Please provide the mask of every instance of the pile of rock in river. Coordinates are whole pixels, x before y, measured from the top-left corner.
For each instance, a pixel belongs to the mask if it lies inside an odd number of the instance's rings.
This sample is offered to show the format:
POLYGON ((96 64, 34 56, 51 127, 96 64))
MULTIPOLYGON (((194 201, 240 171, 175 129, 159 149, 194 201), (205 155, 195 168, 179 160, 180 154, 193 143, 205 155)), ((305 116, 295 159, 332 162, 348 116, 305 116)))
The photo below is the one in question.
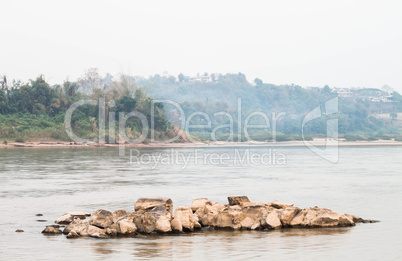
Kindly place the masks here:
POLYGON ((360 222, 372 222, 353 215, 337 213, 329 209, 318 207, 302 209, 293 206, 293 204, 275 202, 265 203, 253 203, 245 196, 228 197, 229 204, 213 203, 208 199, 204 198, 193 200, 191 207, 185 206, 177 207, 173 214, 173 201, 168 198, 140 198, 134 205, 134 212, 130 213, 124 210, 118 210, 114 212, 99 210, 92 214, 84 212, 70 212, 55 220, 56 225, 48 226, 41 232, 47 234, 67 234, 67 238, 74 238, 82 236, 88 236, 98 238, 105 238, 117 236, 134 236, 138 234, 171 233, 190 232, 202 228, 243 230, 255 230, 274 229, 292 227, 343 227, 352 226, 360 222), (62 231, 62 225, 66 225, 62 231))

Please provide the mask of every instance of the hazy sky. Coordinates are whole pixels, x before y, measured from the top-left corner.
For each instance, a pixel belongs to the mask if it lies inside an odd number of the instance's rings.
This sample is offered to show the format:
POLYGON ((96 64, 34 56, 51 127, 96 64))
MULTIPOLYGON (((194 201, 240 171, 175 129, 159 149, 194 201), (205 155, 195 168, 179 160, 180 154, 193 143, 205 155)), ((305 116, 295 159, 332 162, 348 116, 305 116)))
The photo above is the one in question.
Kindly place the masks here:
POLYGON ((9 77, 25 80, 44 74, 51 83, 61 82, 67 78, 74 80, 91 67, 98 67, 101 73, 145 75, 167 72, 176 76, 181 72, 188 75, 207 72, 212 73, 245 73, 249 81, 259 76, 264 82, 279 84, 293 83, 308 86, 369 87, 378 88, 386 84, 402 92, 402 1, 205 1, 51 1, 7 1, 1 1, 0 26, 0 75, 5 74, 9 77))

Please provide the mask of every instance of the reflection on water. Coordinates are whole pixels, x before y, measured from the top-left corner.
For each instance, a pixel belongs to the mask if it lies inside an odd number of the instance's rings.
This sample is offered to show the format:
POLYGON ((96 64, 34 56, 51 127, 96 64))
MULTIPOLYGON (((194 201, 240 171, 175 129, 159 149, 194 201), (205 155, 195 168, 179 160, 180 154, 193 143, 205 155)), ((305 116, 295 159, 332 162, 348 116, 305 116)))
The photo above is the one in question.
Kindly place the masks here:
MULTIPOLYGON (((281 166, 258 165, 254 166, 195 164, 193 159, 185 169, 175 165, 164 166, 130 165, 128 157, 118 157, 117 149, 10 149, 0 150, 0 211, 1 215, 0 230, 0 260, 29 259, 102 259, 164 259, 173 260, 182 259, 215 260, 238 259, 303 259, 307 260, 338 259, 369 260, 402 258, 400 247, 402 243, 400 235, 402 210, 390 202, 402 199, 401 147, 341 147, 339 164, 332 164, 311 153, 307 148, 295 147, 285 147, 277 149, 287 157, 287 165, 281 166), (190 205, 193 198, 207 197, 216 202, 225 202, 228 195, 248 195, 251 200, 261 202, 276 200, 295 203, 299 207, 319 206, 382 221, 374 224, 361 224, 351 228, 300 229, 284 229, 276 231, 201 231, 189 234, 162 236, 144 236, 133 238, 100 239, 84 238, 69 240, 62 236, 43 236, 40 231, 63 213, 74 210, 94 211, 100 208, 111 210, 124 209, 132 212, 134 203, 140 196, 171 196, 175 206, 190 205), (25 233, 14 233, 17 228, 23 228, 25 233), (42 213, 43 217, 37 218, 36 213, 42 213)), ((203 148, 207 152, 233 154, 233 148, 203 148)), ((141 153, 157 154, 166 150, 160 149, 141 149, 141 153)), ((254 153, 264 153, 266 149, 259 147, 252 147, 254 153)), ((181 153, 188 155, 192 153, 191 149, 179 149, 181 153)))

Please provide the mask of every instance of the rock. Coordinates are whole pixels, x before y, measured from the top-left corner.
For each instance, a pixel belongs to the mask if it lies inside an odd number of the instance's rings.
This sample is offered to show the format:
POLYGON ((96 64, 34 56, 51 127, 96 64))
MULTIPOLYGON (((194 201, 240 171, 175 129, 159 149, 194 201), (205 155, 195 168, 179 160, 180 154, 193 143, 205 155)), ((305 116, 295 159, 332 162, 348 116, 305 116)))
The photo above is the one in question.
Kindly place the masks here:
POLYGON ((168 217, 170 214, 163 206, 159 206, 154 208, 151 210, 140 215, 134 216, 134 222, 137 228, 138 232, 143 233, 149 234, 155 232, 162 233, 166 233, 171 231, 171 227, 170 220, 168 217))
POLYGON ((246 217, 243 212, 240 206, 230 206, 229 207, 224 209, 220 212, 214 217, 211 225, 216 228, 225 229, 239 229, 242 227, 241 223, 245 218, 246 217))
POLYGON ((46 228, 40 233, 49 234, 61 234, 62 232, 59 227, 60 226, 54 225, 49 225, 51 226, 46 226, 46 228))
POLYGON ((75 218, 85 219, 86 217, 91 215, 91 214, 87 212, 75 211, 73 212, 69 212, 65 214, 57 219, 55 221, 56 224, 66 224, 66 225, 71 223, 75 218))
POLYGON ((117 223, 112 224, 110 227, 105 228, 105 233, 110 236, 116 236, 120 234, 121 234, 120 231, 120 225, 117 223))
POLYGON ((142 198, 138 199, 134 206, 136 212, 143 213, 144 213, 153 209, 159 206, 163 206, 166 210, 168 212, 172 215, 173 213, 173 203, 171 199, 170 198, 154 197, 151 197, 147 198, 142 198))
POLYGON ((92 216, 89 222, 90 225, 98 227, 103 229, 104 228, 111 226, 114 222, 113 214, 110 211, 102 210, 103 209, 96 211, 92 216))
POLYGON ((39 214, 41 213, 37 214, 35 215, 37 216, 43 216, 43 214, 39 214))
POLYGON ((63 233, 64 234, 68 234, 72 231, 74 230, 75 232, 81 236, 85 236, 88 235, 87 230, 89 225, 89 221, 87 220, 82 220, 79 218, 78 218, 72 222, 64 228, 63 233))
POLYGON ((65 214, 54 221, 57 224, 70 224, 74 219, 75 218, 71 215, 67 213, 65 214))
POLYGON ((249 217, 247 217, 240 222, 242 230, 243 229, 251 229, 255 223, 255 220, 254 220, 249 217))
POLYGON ((315 208, 304 209, 295 216, 291 222, 290 225, 294 227, 302 226, 309 227, 335 227, 354 226, 355 224, 353 220, 344 215, 328 209, 317 207, 313 207, 315 208))
POLYGON ((89 225, 87 229, 88 236, 96 238, 107 238, 108 236, 105 230, 98 227, 97 226, 89 225))
POLYGON ((67 236, 68 239, 77 238, 81 236, 73 230, 69 232, 67 236))
POLYGON ((197 230, 202 228, 201 224, 197 221, 197 222, 194 223, 194 229, 198 229, 197 230))
POLYGON ((354 223, 360 223, 364 222, 364 219, 360 217, 348 214, 345 214, 345 216, 352 220, 354 223))
POLYGON ((137 227, 136 226, 133 222, 129 222, 129 221, 123 219, 117 223, 119 227, 119 233, 117 234, 124 235, 135 235, 136 231, 137 231, 137 227))
POLYGON ((198 223, 198 217, 195 215, 193 213, 191 208, 186 206, 182 206, 177 208, 174 214, 174 219, 179 220, 182 226, 182 229, 185 231, 193 231, 195 227, 195 223, 198 223))
POLYGON ((229 198, 228 196, 229 205, 233 206, 234 205, 242 205, 242 203, 246 202, 250 202, 247 196, 230 196, 229 198))
POLYGON ((277 212, 271 208, 264 205, 255 205, 253 206, 243 207, 242 210, 243 213, 246 218, 242 222, 242 228, 251 229, 253 230, 258 229, 274 229, 282 226, 277 212))
POLYGON ((279 217, 279 214, 275 211, 271 211, 267 216, 265 219, 265 222, 263 226, 264 228, 273 229, 280 228, 282 225, 281 221, 279 217))
POLYGON ((24 230, 20 229, 18 229, 14 232, 24 232, 24 230))
POLYGON ((117 220, 124 216, 129 215, 127 214, 131 214, 125 210, 116 210, 118 211, 114 211, 113 214, 113 218, 114 222, 117 222, 117 220))
POLYGON ((284 209, 279 211, 279 217, 283 227, 289 227, 291 224, 291 222, 296 215, 300 212, 301 212, 301 209, 296 207, 288 207, 284 209))
POLYGON ((212 203, 209 199, 205 198, 198 198, 200 199, 196 199, 192 201, 191 208, 192 211, 195 212, 200 208, 203 207, 205 207, 206 204, 212 205, 212 203))
POLYGON ((249 206, 241 208, 242 212, 244 213, 245 217, 248 217, 255 221, 266 217, 268 215, 269 209, 266 207, 262 205, 255 205, 253 206, 249 206))
POLYGON ((288 207, 292 207, 293 205, 294 204, 286 203, 282 203, 275 201, 271 201, 273 202, 269 202, 268 205, 268 206, 272 206, 273 208, 280 209, 284 209, 288 207))
POLYGON ((182 232, 183 230, 183 228, 180 220, 175 218, 173 218, 173 220, 171 222, 172 231, 177 232, 182 232))
POLYGON ((200 207, 194 214, 198 217, 198 221, 201 225, 205 227, 207 226, 211 226, 213 220, 215 216, 225 208, 224 204, 218 203, 213 204, 207 203, 204 207, 200 207))

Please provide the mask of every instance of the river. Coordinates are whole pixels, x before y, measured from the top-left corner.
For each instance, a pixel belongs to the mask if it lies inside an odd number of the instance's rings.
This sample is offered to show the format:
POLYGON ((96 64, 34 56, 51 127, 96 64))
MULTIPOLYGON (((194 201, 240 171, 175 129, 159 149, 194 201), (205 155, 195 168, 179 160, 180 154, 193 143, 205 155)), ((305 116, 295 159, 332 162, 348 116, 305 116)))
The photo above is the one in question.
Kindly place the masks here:
POLYGON ((131 159, 127 149, 125 156, 120 156, 117 148, 44 148, 12 148, 0 150, 0 260, 93 260, 160 259, 175 260, 245 260, 256 259, 287 260, 291 259, 304 260, 402 260, 402 209, 400 205, 402 198, 402 146, 345 146, 339 148, 339 162, 334 164, 318 156, 305 147, 275 147, 274 153, 284 158, 281 162, 267 161, 255 164, 237 161, 236 154, 243 155, 247 150, 250 155, 265 155, 269 158, 272 153, 267 146, 219 147, 199 148, 143 148, 133 152, 131 159), (162 196, 171 198, 175 206, 190 205, 193 198, 207 197, 215 202, 227 203, 227 196, 246 195, 254 202, 267 202, 275 200, 293 203, 299 207, 325 207, 343 213, 349 213, 369 219, 381 220, 379 223, 362 224, 349 228, 303 229, 291 229, 272 231, 204 231, 180 235, 106 239, 82 238, 71 240, 62 235, 46 236, 40 233, 44 227, 66 212, 78 210, 93 212, 99 209, 133 211, 134 203, 138 198, 146 196, 162 196), (225 155, 225 162, 210 158, 225 155), (148 160, 165 158, 165 163, 148 160), (15 233, 18 228, 24 229, 25 233, 15 233))

